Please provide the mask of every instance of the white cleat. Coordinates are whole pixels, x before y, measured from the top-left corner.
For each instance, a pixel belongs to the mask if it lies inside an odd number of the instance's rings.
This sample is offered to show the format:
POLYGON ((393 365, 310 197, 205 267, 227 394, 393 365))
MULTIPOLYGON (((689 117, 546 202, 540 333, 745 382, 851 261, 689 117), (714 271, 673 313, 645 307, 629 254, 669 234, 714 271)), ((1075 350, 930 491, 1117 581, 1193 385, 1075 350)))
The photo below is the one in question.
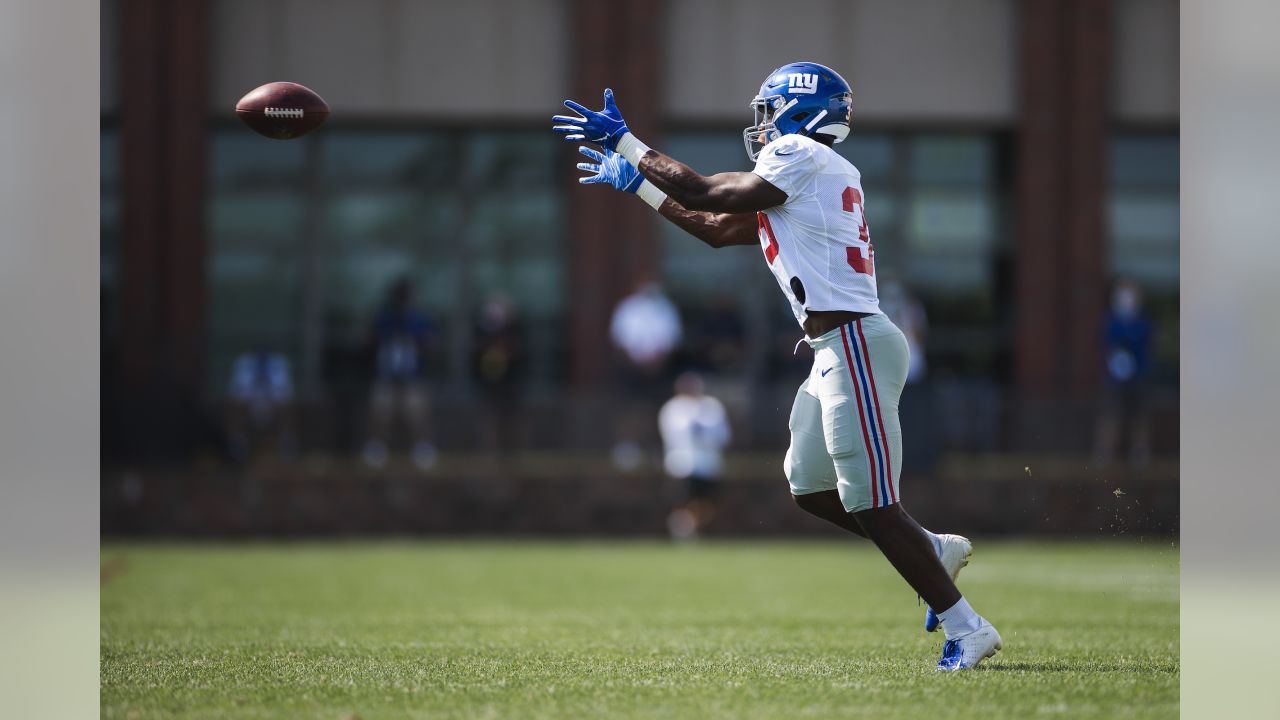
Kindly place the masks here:
POLYGON ((951 578, 954 582, 962 568, 968 565, 972 554, 972 544, 969 539, 959 535, 947 534, 942 534, 938 536, 941 542, 942 548, 939 559, 951 578))
POLYGON ((937 665, 938 671, 953 671, 975 668, 984 660, 995 655, 1002 647, 1002 640, 998 632, 990 623, 983 619, 981 625, 977 630, 948 641, 944 645, 942 656, 937 665))
MULTIPOLYGON (((949 534, 938 535, 942 547, 939 559, 953 582, 955 582, 961 569, 969 564, 972 553, 972 544, 969 539, 959 535, 949 534)), ((927 608, 925 622, 925 632, 935 632, 940 625, 940 621, 932 608, 927 608)))

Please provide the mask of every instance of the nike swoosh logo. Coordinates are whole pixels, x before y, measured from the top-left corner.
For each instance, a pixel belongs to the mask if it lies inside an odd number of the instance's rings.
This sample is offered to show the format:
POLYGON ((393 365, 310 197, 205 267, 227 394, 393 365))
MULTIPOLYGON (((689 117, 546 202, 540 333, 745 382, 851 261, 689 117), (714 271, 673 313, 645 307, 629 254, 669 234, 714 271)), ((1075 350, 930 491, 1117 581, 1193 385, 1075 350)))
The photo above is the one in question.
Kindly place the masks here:
POLYGON ((820 374, 823 378, 824 377, 834 368, 828 368, 828 369, 821 371, 820 374))

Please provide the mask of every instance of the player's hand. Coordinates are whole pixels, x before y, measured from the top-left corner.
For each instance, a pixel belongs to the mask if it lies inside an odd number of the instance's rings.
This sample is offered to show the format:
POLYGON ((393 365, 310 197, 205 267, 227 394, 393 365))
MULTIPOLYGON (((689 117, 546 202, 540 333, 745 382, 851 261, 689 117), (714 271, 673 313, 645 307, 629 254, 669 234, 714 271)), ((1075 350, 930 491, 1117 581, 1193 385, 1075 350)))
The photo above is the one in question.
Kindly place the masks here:
POLYGON ((615 102, 612 89, 605 89, 604 94, 604 109, 597 113, 571 100, 564 101, 565 106, 578 113, 578 116, 555 115, 552 119, 559 124, 552 127, 555 131, 564 134, 564 139, 572 142, 585 141, 597 144, 609 151, 616 149, 617 140, 630 131, 615 102))
POLYGON ((643 175, 622 156, 607 149, 603 154, 589 147, 579 146, 579 152, 596 162, 592 163, 578 163, 576 168, 594 174, 578 178, 581 184, 607 183, 619 191, 635 193, 644 180, 643 175))

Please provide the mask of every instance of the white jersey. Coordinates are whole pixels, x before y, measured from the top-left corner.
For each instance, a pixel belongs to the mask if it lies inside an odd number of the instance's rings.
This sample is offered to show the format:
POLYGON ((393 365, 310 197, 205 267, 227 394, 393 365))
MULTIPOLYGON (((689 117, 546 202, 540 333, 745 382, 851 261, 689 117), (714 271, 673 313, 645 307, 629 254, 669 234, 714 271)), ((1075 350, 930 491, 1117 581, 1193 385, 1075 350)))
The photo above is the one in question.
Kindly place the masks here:
POLYGON ((659 414, 659 427, 664 445, 664 465, 668 473, 677 479, 695 476, 708 480, 718 479, 721 470, 723 449, 730 441, 730 430, 726 413, 721 403, 714 397, 707 395, 697 396, 677 395, 665 403, 659 414))
POLYGON ((787 134, 767 144, 752 171, 788 195, 785 204, 758 213, 759 235, 765 257, 802 327, 810 311, 879 312, 873 253, 864 213, 864 201, 858 169, 828 146, 804 136, 787 134))

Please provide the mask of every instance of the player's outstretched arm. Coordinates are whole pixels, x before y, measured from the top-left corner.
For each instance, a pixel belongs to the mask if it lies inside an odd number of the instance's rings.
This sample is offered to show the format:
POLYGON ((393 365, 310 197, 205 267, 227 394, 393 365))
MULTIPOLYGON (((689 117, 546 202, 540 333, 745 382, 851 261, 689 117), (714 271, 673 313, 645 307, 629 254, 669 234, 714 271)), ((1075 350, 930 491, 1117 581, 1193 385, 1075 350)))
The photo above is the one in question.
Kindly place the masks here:
POLYGON ((658 212, 669 221, 710 246, 716 248, 737 245, 755 245, 759 243, 757 219, 754 213, 716 213, 688 210, 669 197, 658 207, 658 212))
MULTIPOLYGON (((642 175, 684 208, 721 213, 752 213, 781 205, 787 201, 786 193, 756 174, 749 172, 729 172, 708 176, 701 175, 686 165, 660 152, 645 148, 639 154, 637 166, 642 175)), ((632 137, 628 133, 620 148, 632 137)))
POLYGON ((753 173, 734 172, 703 176, 682 163, 649 148, 631 133, 617 106, 611 88, 604 91, 604 108, 597 113, 574 101, 565 101, 564 105, 578 114, 574 116, 558 115, 552 119, 559 124, 552 128, 570 141, 586 140, 621 155, 660 191, 688 210, 721 213, 751 213, 782 205, 788 196, 780 189, 753 173))
POLYGON ((638 195, 674 224, 711 246, 716 248, 734 245, 753 245, 757 243, 757 221, 755 215, 750 213, 716 213, 689 210, 680 205, 647 182, 630 163, 616 153, 606 150, 602 153, 584 146, 578 150, 593 162, 577 164, 577 168, 592 174, 579 178, 581 184, 608 184, 618 190, 638 195))

